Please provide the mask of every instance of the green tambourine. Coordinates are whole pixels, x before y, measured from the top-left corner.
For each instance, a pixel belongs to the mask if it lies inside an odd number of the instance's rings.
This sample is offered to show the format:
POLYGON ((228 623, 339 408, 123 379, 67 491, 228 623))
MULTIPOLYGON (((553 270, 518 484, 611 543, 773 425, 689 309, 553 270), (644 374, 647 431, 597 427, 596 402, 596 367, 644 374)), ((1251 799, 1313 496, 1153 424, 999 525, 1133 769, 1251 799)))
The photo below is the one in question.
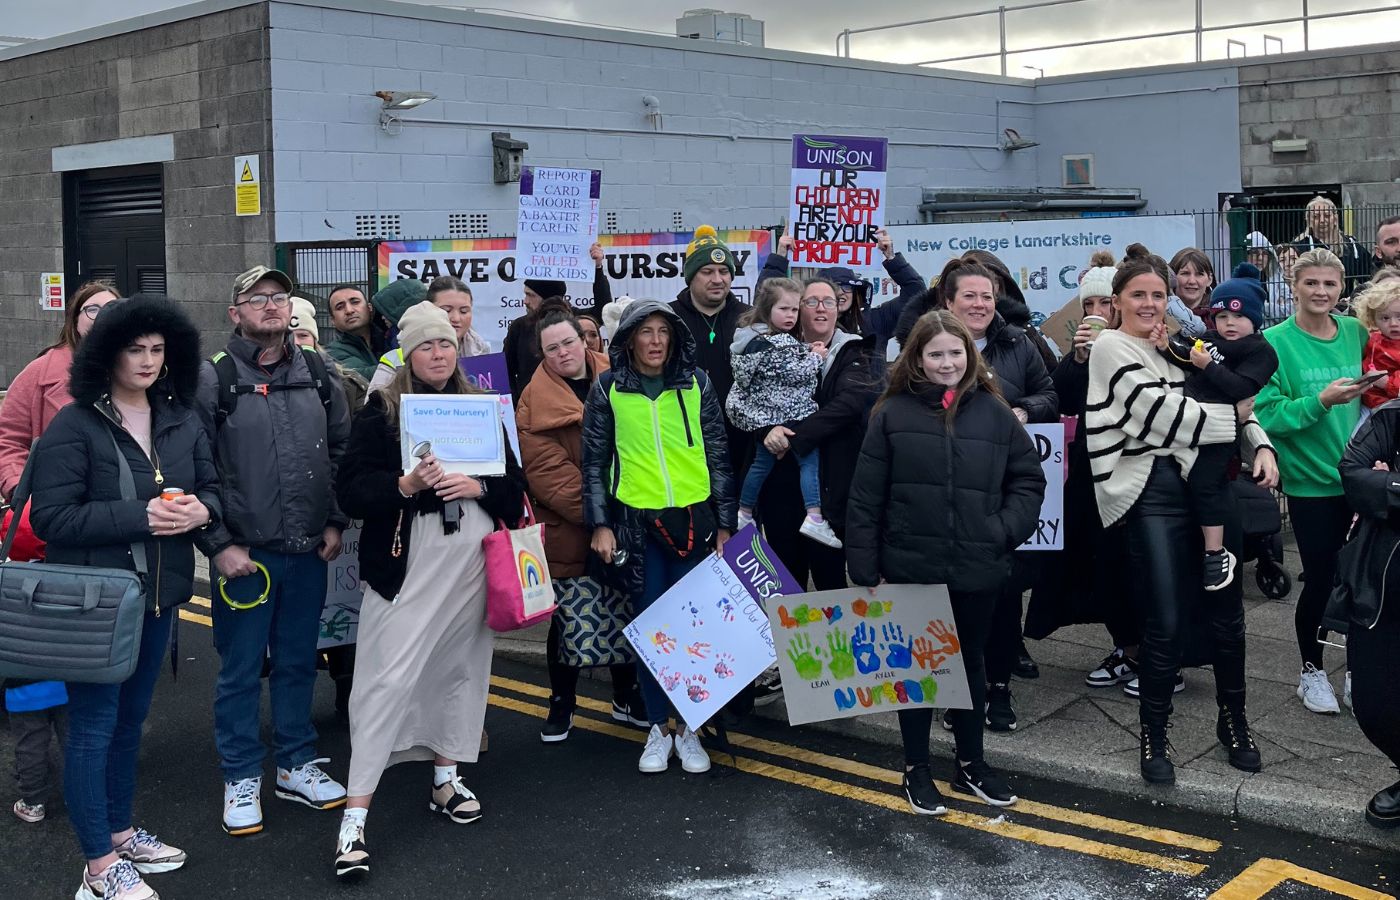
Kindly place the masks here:
POLYGON ((269 570, 262 564, 253 560, 254 567, 262 574, 265 584, 264 588, 257 598, 249 602, 238 601, 230 598, 226 591, 226 585, 229 581, 223 576, 218 577, 218 585, 220 597, 229 608, 238 611, 242 611, 254 608, 266 602, 270 596, 271 588, 271 580, 269 570))

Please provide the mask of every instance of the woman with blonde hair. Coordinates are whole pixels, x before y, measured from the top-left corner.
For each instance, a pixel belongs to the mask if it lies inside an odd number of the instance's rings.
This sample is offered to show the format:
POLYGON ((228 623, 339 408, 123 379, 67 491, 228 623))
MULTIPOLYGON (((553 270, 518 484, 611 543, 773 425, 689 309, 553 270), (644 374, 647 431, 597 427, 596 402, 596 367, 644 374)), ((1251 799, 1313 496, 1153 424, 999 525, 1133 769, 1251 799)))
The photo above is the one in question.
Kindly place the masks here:
POLYGON ((1345 276, 1340 298, 1350 297, 1371 275, 1371 256, 1354 236, 1344 233, 1341 227, 1338 208, 1332 200, 1320 195, 1311 199, 1305 208, 1306 227, 1294 240, 1302 254, 1318 249, 1330 250, 1342 263, 1345 276))

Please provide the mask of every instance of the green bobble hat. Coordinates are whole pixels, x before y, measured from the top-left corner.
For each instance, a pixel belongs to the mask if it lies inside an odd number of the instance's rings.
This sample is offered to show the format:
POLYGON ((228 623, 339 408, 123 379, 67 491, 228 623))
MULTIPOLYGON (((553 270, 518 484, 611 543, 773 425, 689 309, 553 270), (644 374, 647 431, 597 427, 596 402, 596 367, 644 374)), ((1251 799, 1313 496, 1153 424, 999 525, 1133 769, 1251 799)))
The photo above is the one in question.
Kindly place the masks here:
POLYGON ((687 248, 683 271, 684 280, 688 285, 700 270, 709 265, 719 264, 728 267, 732 277, 739 272, 734 256, 726 244, 721 241, 715 228, 709 225, 701 225, 695 230, 693 238, 687 248))

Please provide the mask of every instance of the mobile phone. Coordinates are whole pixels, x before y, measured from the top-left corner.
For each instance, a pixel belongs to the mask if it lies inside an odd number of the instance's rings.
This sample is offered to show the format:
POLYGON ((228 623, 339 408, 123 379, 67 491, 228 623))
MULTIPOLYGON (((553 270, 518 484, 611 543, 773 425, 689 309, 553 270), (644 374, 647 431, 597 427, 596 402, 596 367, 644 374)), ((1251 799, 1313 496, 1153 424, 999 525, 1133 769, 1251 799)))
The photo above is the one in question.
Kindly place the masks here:
POLYGON ((1351 386, 1369 386, 1386 378, 1390 373, 1383 371, 1373 371, 1365 374, 1351 382, 1351 386))

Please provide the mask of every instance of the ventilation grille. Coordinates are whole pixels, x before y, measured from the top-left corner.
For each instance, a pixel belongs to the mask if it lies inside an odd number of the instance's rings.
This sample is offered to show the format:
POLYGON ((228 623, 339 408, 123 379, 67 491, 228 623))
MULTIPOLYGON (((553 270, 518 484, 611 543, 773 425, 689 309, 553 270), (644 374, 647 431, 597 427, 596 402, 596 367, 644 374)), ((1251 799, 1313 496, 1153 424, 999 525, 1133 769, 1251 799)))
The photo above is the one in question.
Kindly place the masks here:
POLYGON ((109 266, 97 266, 92 268, 87 272, 83 274, 82 282, 94 281, 101 282, 111 285, 115 285, 116 281, 117 271, 115 267, 109 266))
POLYGON ((356 238, 395 238, 400 236, 400 216, 396 214, 361 214, 355 216, 356 238))
POLYGON ((161 177, 159 173, 123 177, 83 180, 78 182, 78 215, 83 219, 120 217, 142 215, 161 215, 163 211, 161 177))
POLYGON ((483 237, 489 235, 489 213, 454 213, 449 215, 449 237, 458 238, 466 238, 483 237))
POLYGON ((674 211, 672 217, 672 231, 681 231, 685 230, 684 225, 684 214, 680 211, 674 211))
POLYGON ((137 268, 137 291, 141 293, 147 293, 166 294, 166 273, 164 267, 143 266, 137 268))
POLYGON ((617 233, 618 227, 618 214, 614 211, 608 211, 605 216, 605 228, 608 233, 617 233))

